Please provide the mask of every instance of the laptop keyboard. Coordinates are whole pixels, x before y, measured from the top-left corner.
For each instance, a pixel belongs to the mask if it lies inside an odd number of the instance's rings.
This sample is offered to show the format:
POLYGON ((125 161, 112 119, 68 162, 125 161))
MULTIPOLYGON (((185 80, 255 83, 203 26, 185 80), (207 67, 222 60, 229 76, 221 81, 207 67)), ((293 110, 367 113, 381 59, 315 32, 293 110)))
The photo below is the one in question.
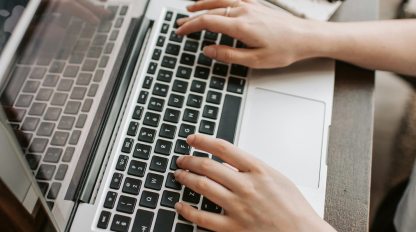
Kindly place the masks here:
POLYGON ((247 67, 231 64, 219 63, 205 56, 202 51, 203 47, 213 44, 219 44, 244 48, 244 44, 230 37, 208 31, 193 33, 184 37, 175 34, 176 19, 188 16, 167 11, 157 36, 150 55, 151 61, 146 66, 146 73, 138 93, 137 103, 130 105, 132 113, 126 123, 125 131, 120 150, 116 152, 117 158, 115 169, 111 171, 109 190, 103 193, 105 197, 97 224, 98 228, 121 232, 134 231, 147 232, 151 230, 157 232, 174 231, 178 232, 193 231, 195 226, 175 212, 174 207, 177 202, 184 201, 199 209, 215 213, 221 213, 223 209, 191 189, 184 187, 175 180, 173 173, 177 169, 176 160, 181 154, 209 158, 222 162, 218 157, 194 150, 186 142, 187 136, 196 133, 214 136, 233 143, 235 137, 248 71, 247 67))
POLYGON ((86 125, 87 117, 95 117, 91 110, 93 102, 99 102, 101 97, 97 95, 98 88, 104 88, 106 83, 102 81, 104 73, 111 55, 117 55, 114 47, 116 42, 123 39, 119 33, 129 6, 109 6, 105 8, 112 12, 111 16, 97 25, 90 25, 77 18, 62 16, 53 19, 47 18, 66 30, 66 34, 61 41, 48 44, 42 44, 34 38, 32 49, 27 49, 16 66, 9 83, 2 98, 3 104, 12 106, 18 111, 19 115, 11 121, 12 127, 23 131, 29 143, 21 145, 25 148, 25 156, 38 182, 40 188, 48 201, 49 206, 53 207, 53 201, 57 198, 65 178, 72 178, 66 175, 68 168, 77 164, 78 160, 72 158, 81 152, 81 148, 77 146, 82 133, 87 133, 90 125, 86 125))

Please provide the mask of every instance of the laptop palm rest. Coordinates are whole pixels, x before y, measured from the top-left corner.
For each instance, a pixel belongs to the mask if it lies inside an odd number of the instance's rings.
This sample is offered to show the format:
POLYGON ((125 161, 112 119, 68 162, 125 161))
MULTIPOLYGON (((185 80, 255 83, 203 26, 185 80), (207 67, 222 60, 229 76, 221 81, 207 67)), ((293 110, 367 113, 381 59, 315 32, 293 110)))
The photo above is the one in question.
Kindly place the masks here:
POLYGON ((251 106, 249 113, 249 123, 247 126, 247 131, 243 139, 244 143, 240 143, 239 146, 246 151, 262 160, 286 176, 297 185, 318 189, 319 185, 320 165, 321 161, 322 145, 324 126, 325 104, 322 102, 281 93, 260 88, 256 88, 253 97, 250 102, 251 106))

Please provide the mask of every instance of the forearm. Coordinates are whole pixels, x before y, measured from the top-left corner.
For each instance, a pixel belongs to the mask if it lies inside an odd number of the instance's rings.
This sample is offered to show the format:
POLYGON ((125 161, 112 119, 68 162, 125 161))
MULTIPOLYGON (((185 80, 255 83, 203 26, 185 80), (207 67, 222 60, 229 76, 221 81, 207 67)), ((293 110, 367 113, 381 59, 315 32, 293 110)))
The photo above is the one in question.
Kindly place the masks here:
POLYGON ((347 23, 317 23, 314 28, 316 40, 309 40, 311 44, 310 46, 314 51, 310 52, 311 56, 318 57, 328 57, 344 61, 369 69, 390 71, 408 75, 416 76, 416 20, 392 20, 388 21, 367 22, 347 23))

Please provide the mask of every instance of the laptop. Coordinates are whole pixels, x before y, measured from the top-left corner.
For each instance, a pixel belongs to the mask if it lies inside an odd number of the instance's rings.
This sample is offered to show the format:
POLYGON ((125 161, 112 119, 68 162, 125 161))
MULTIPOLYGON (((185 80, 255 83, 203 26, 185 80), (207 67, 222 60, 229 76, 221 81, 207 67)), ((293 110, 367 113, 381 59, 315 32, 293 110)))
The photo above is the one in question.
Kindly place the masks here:
POLYGON ((26 186, 4 177, 8 173, 0 172, 3 182, 27 205, 42 204, 53 228, 58 231, 205 231, 177 214, 174 209, 175 202, 184 201, 199 209, 215 213, 223 213, 222 209, 211 201, 176 181, 172 173, 177 169, 176 159, 183 154, 209 158, 221 162, 219 158, 186 145, 187 136, 196 132, 228 141, 261 159, 293 181, 318 214, 323 218, 327 172, 326 160, 329 129, 331 121, 335 68, 334 61, 329 59, 311 59, 302 61, 285 68, 266 70, 253 70, 240 65, 218 62, 203 55, 202 48, 215 43, 245 49, 246 45, 226 35, 207 31, 197 32, 183 37, 175 35, 176 19, 193 15, 185 10, 190 1, 177 0, 75 1, 77 11, 71 11, 71 6, 39 0, 30 0, 24 5, 15 4, 11 10, 1 10, 0 23, 4 23, 0 61, 0 100, 4 111, 2 137, 2 148, 9 145, 16 149, 4 156, 16 160, 11 167, 12 172, 25 172, 26 186), (99 24, 89 23, 91 14, 102 20, 99 24))

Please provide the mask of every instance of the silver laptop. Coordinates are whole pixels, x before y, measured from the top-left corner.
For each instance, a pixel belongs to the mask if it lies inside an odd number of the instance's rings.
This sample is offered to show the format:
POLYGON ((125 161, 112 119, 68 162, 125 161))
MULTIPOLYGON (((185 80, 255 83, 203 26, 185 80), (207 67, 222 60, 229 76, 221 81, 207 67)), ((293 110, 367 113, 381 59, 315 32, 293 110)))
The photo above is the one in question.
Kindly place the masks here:
MULTIPOLYGON (((0 100, 8 116, 4 123, 10 127, 0 133, 10 134, 13 129, 17 135, 10 142, 0 141, 1 145, 19 147, 11 156, 24 157, 21 169, 34 175, 28 178, 39 186, 30 187, 48 207, 52 224, 59 231, 205 231, 177 214, 174 209, 175 202, 184 201, 200 209, 214 213, 223 213, 222 209, 206 198, 177 182, 172 175, 177 168, 175 160, 183 154, 209 158, 222 162, 219 158, 186 145, 186 137, 196 132, 229 141, 263 160, 293 181, 319 215, 323 218, 327 169, 326 160, 328 135, 331 122, 334 78, 334 61, 326 59, 303 60, 286 68, 270 70, 252 70, 244 66, 218 62, 203 55, 202 47, 213 44, 220 44, 245 49, 246 45, 226 35, 207 31, 198 32, 182 37, 175 34, 177 18, 192 16, 185 8, 192 2, 179 0, 160 0, 92 1, 95 5, 110 10, 109 14, 97 16, 102 23, 94 24, 85 22, 79 12, 72 16, 61 7, 37 0, 30 0, 26 6, 16 6, 7 13, 1 12, 3 22, 14 19, 15 29, 3 35, 0 60, 0 100)), ((9 180, 9 186, 20 185, 9 180)), ((27 186, 14 193, 28 190, 27 186)))

